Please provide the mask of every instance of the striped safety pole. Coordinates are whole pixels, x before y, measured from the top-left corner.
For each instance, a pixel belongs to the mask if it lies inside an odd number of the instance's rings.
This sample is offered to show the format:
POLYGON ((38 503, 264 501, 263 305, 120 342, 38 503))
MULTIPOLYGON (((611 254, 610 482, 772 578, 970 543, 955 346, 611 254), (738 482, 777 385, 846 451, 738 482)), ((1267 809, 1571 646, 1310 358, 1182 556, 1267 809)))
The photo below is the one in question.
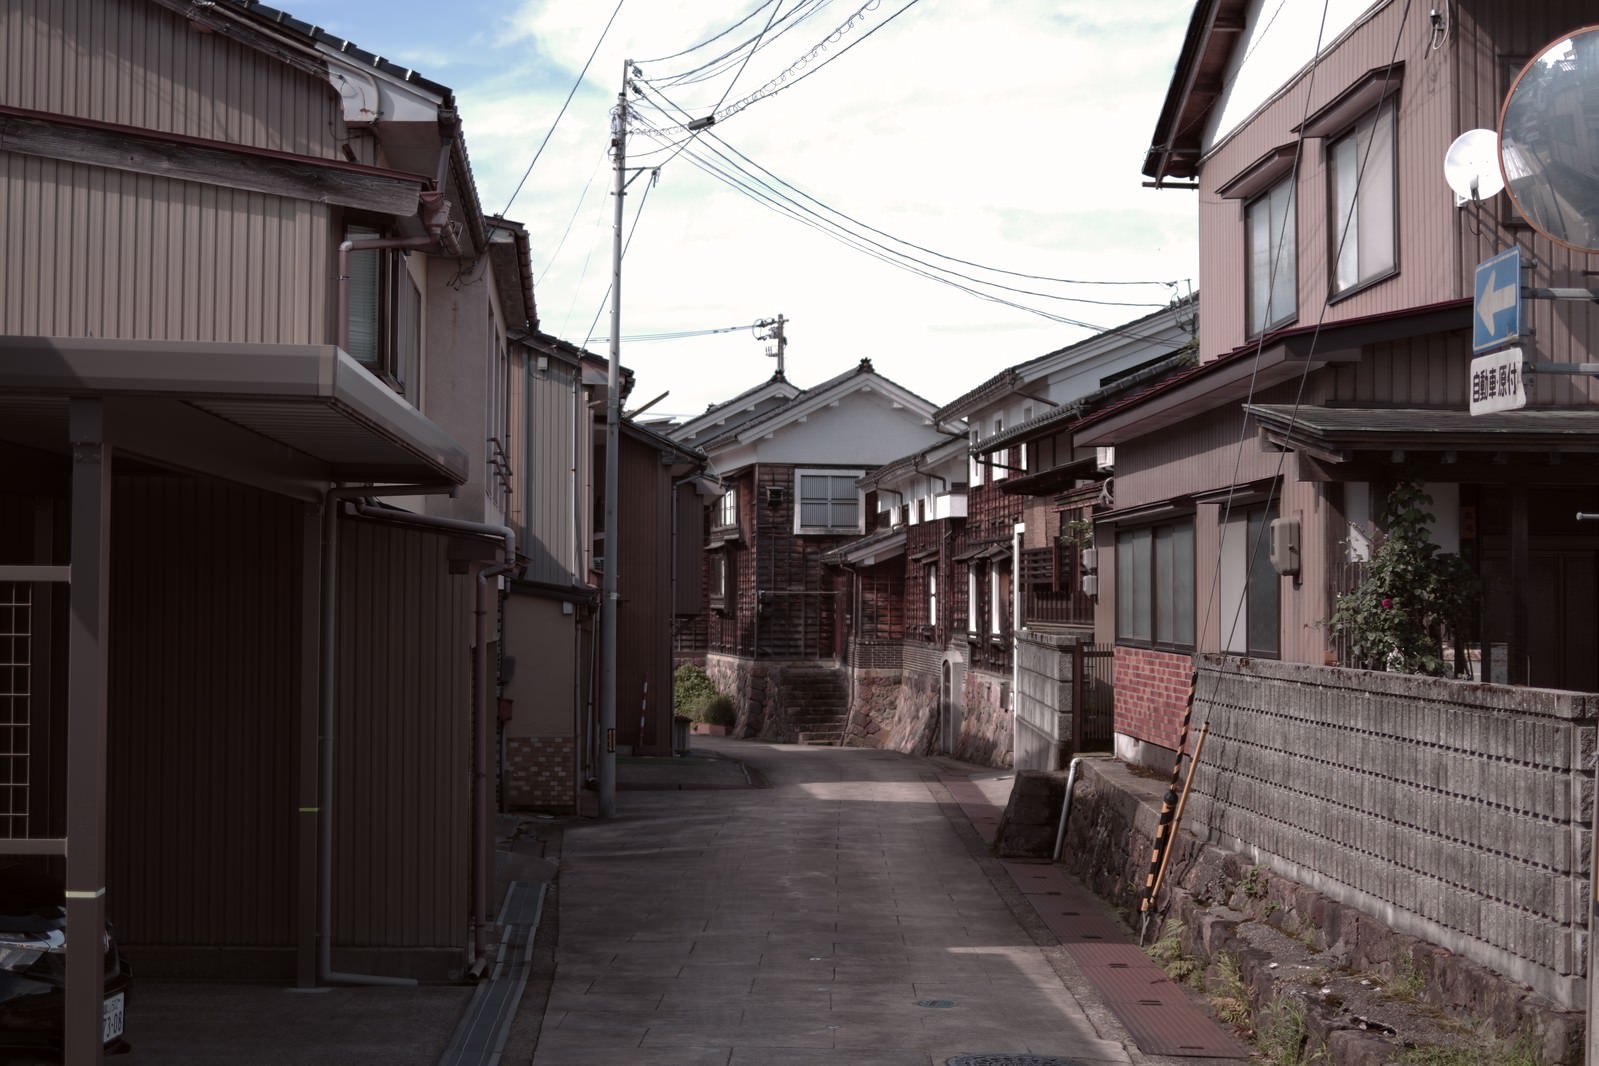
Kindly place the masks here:
POLYGON ((1182 718, 1177 752, 1167 793, 1163 800, 1155 835, 1148 872, 1140 903, 1140 945, 1144 943, 1154 899, 1155 888, 1164 853, 1169 844, 1169 838, 1179 797, 1179 787, 1184 756, 1188 741, 1197 684, 1197 667, 1191 671, 1190 682, 1182 718))

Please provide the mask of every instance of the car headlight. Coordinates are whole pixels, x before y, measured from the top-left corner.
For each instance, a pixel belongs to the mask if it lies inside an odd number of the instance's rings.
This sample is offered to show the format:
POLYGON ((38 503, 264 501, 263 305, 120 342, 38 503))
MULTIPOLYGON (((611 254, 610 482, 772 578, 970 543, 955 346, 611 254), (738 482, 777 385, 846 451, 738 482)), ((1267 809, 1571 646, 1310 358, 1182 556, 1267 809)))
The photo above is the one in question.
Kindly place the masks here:
POLYGON ((41 934, 14 934, 0 933, 0 970, 20 972, 31 966, 45 953, 65 953, 65 934, 58 929, 41 934))

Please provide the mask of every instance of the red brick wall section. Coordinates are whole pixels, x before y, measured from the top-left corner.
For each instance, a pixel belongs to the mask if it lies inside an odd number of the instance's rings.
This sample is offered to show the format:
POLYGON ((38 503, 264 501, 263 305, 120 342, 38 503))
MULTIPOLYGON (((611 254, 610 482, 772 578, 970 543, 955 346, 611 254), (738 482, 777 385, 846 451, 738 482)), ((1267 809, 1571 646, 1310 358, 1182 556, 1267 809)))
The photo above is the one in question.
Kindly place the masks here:
POLYGON ((1117 645, 1115 649, 1115 731, 1174 751, 1178 745, 1193 666, 1190 655, 1117 645))
POLYGON ((533 810, 553 812, 569 812, 575 809, 575 742, 573 737, 513 737, 506 740, 504 775, 505 806, 512 810, 533 810))

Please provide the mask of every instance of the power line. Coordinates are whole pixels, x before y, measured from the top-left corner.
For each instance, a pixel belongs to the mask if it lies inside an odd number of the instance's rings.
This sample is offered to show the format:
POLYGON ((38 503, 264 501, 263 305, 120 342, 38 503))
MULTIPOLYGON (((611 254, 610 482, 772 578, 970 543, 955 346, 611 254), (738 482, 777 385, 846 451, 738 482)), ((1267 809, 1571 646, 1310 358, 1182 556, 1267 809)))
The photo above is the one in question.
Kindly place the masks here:
POLYGON ((753 18, 767 7, 781 2, 779 0, 765 0, 736 23, 710 38, 681 51, 653 59, 636 61, 642 65, 663 62, 686 55, 705 47, 726 36, 753 18))
MULTIPOLYGON (((713 133, 705 133, 706 138, 715 142, 740 159, 795 194, 853 225, 901 245, 947 261, 1006 276, 1052 284, 1130 286, 1154 286, 1175 287, 1178 281, 1094 280, 1051 277, 999 268, 940 252, 881 230, 827 204, 790 183, 741 152, 713 133)), ((685 116, 690 113, 666 96, 660 88, 647 80, 641 80, 640 85, 685 116)), ((1112 306, 1160 306, 1147 303, 1128 303, 1080 298, 1074 302, 1106 304, 1112 306)), ((647 95, 642 98, 669 120, 674 118, 659 104, 655 104, 647 95)), ((650 130, 651 135, 658 138, 668 138, 666 131, 650 130)), ((752 179, 770 189, 770 184, 751 175, 752 179)), ((687 138, 673 145, 678 146, 693 138, 687 138)), ((729 162, 741 171, 745 169, 729 162)))
POLYGON ((601 34, 544 138, 514 190, 504 209, 500 213, 501 218, 506 217, 513 203, 553 134, 586 74, 604 40, 621 9, 625 0, 618 0, 616 7, 601 34))

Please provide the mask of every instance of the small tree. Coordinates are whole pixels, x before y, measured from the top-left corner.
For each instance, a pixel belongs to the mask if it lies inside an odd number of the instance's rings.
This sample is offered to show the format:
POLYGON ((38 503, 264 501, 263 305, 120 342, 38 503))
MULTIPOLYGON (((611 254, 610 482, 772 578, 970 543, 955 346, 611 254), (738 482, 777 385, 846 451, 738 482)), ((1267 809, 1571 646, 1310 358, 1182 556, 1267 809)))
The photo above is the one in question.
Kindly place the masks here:
POLYGON ((1353 591, 1340 596, 1329 623, 1334 633, 1348 641, 1350 665, 1362 668, 1439 676, 1464 673, 1464 654, 1460 639, 1476 602, 1477 579, 1458 555, 1439 552, 1427 534, 1435 517, 1426 509, 1432 501, 1417 481, 1404 481, 1395 486, 1388 499, 1385 532, 1374 549, 1362 580, 1353 591), (1452 671, 1442 658, 1443 632, 1448 631, 1456 648, 1452 671))

